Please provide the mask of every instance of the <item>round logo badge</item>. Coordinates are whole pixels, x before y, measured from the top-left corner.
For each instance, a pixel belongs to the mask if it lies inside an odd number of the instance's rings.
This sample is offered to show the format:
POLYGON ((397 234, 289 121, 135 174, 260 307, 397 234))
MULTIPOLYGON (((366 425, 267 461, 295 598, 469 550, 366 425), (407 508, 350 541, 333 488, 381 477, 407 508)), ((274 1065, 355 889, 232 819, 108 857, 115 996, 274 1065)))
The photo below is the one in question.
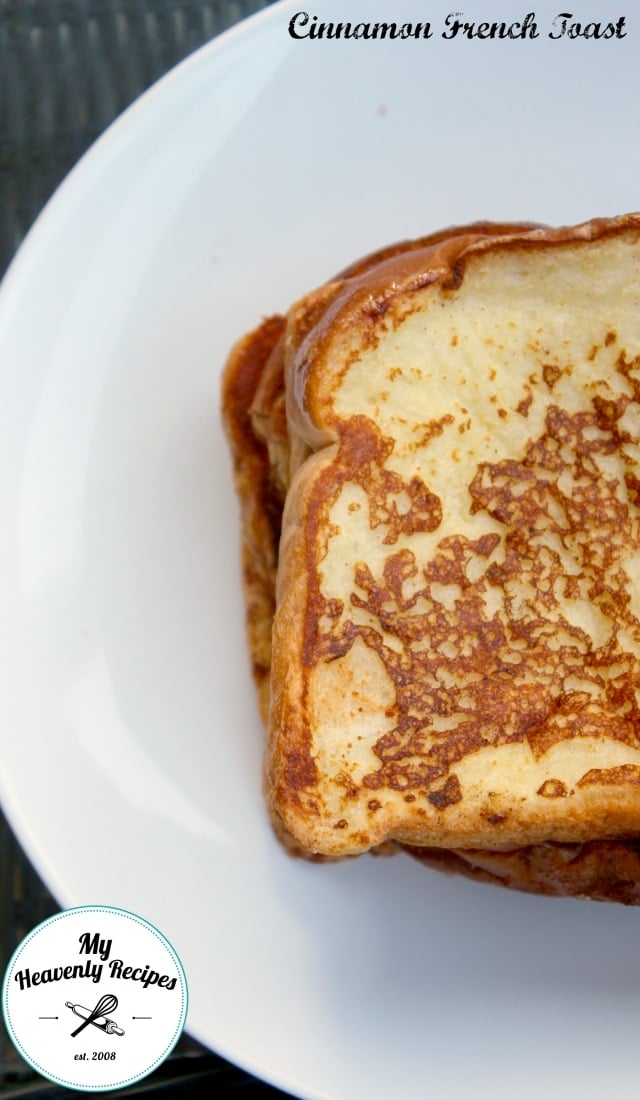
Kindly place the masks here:
POLYGON ((38 1073, 59 1085, 86 1091, 103 1091, 125 1087, 150 1074, 170 1053, 183 1031, 187 1009, 187 984, 180 958, 161 932, 139 916, 114 907, 87 906, 62 911, 30 932, 14 953, 5 973, 2 995, 3 1012, 7 1030, 19 1053, 38 1073))

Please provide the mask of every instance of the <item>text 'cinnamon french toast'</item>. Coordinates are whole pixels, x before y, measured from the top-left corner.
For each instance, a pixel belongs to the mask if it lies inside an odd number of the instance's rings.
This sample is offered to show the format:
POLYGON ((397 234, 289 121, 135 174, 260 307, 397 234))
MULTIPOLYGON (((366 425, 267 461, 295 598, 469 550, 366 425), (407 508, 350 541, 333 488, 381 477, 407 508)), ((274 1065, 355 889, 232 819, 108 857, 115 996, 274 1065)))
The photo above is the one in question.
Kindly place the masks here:
POLYGON ((530 889, 640 901, 640 286, 640 215, 630 215, 563 229, 477 225, 392 247, 360 262, 239 342, 225 372, 223 406, 243 511, 244 570, 251 649, 269 735, 266 768, 273 817, 303 850, 327 857, 354 855, 393 840, 433 863, 530 889))

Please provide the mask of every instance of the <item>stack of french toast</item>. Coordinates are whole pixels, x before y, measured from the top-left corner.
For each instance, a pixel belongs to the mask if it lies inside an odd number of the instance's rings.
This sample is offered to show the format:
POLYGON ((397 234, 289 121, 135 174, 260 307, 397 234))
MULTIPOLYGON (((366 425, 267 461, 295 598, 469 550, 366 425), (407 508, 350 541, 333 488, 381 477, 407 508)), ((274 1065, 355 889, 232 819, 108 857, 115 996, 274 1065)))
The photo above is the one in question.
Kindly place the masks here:
POLYGON ((239 340, 229 355, 223 381, 223 414, 241 507, 243 572, 250 654, 267 734, 265 769, 268 804, 278 833, 292 852, 322 860, 402 848, 431 866, 532 892, 640 904, 640 214, 633 214, 562 228, 478 223, 392 246, 368 256, 239 340))

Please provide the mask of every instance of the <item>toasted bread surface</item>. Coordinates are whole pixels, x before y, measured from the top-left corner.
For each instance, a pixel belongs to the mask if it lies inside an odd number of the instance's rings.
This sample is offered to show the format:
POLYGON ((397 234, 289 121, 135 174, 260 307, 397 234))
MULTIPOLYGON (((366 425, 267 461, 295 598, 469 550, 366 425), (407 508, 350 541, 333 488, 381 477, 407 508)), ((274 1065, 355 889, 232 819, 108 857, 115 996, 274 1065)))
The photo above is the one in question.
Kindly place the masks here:
POLYGON ((277 481, 277 463, 270 458, 288 444, 284 418, 284 379, 281 366, 274 370, 273 363, 280 364, 279 347, 284 328, 284 317, 269 317, 255 330, 238 340, 229 356, 222 387, 222 416, 232 456, 235 487, 241 506, 242 544, 242 570, 249 648, 262 719, 268 721, 270 691, 272 622, 275 610, 275 589, 284 487, 277 481), (252 405, 260 389, 263 393, 256 420, 252 415, 252 405), (256 430, 256 423, 260 424, 262 431, 256 430), (271 451, 266 436, 271 440, 271 451))
POLYGON ((640 823, 640 714, 638 707, 640 636, 640 512, 640 218, 629 216, 562 230, 462 231, 359 267, 292 307, 282 340, 290 463, 278 562, 271 676, 268 767, 272 812, 307 850, 333 856, 356 854, 388 839, 423 847, 501 851, 548 843, 577 844, 638 834, 640 823))

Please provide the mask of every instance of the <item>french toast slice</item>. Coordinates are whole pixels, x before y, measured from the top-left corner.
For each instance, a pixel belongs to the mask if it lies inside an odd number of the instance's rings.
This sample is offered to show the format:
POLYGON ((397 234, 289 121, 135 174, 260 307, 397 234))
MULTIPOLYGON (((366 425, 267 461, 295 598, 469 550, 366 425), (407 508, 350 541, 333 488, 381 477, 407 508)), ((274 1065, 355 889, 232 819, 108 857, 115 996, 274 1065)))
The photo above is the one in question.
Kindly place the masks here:
POLYGON ((418 846, 492 848, 626 834, 640 827, 640 665, 639 527, 640 221, 627 217, 566 230, 534 230, 503 236, 458 235, 427 249, 404 252, 303 300, 289 314, 284 340, 289 433, 298 462, 287 493, 280 545, 271 673, 270 772, 274 810, 305 848, 328 855, 354 854, 390 838, 418 846))
MULTIPOLYGON (((637 900, 640 755, 637 657, 640 652, 638 510, 640 342, 639 218, 630 216, 562 230, 474 226, 373 256, 269 323, 274 340, 267 356, 254 354, 265 335, 245 338, 254 355, 253 408, 242 410, 262 466, 258 481, 245 471, 244 496, 275 518, 286 499, 280 549, 272 520, 269 568, 262 574, 262 624, 270 620, 276 569, 278 588, 272 655, 263 656, 263 710, 270 712, 268 767, 273 814, 306 850, 332 857, 355 854, 393 838, 442 865, 466 867, 522 888, 615 897, 611 883, 597 893, 598 851, 621 854, 632 884, 620 900, 637 900), (587 844, 592 868, 567 886, 557 867, 585 865, 587 844)), ((240 407, 238 344, 225 374, 227 428, 240 407)))

